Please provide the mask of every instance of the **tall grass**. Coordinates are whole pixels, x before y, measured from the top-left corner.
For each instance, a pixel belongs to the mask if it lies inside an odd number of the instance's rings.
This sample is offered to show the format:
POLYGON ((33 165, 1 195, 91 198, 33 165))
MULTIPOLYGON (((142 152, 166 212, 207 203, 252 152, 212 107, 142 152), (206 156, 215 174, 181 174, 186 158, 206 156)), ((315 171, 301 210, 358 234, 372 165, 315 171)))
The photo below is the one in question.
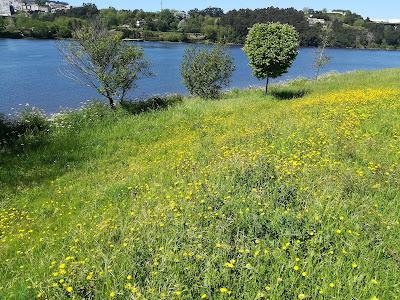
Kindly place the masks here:
POLYGON ((214 102, 192 99, 165 110, 132 115, 120 110, 115 113, 98 107, 58 117, 41 143, 17 146, 0 152, 0 299, 211 299, 396 299, 400 293, 399 280, 400 249, 399 245, 400 177, 400 110, 399 69, 375 72, 361 72, 325 78, 317 82, 299 81, 276 87, 266 99, 262 90, 235 91, 214 102))

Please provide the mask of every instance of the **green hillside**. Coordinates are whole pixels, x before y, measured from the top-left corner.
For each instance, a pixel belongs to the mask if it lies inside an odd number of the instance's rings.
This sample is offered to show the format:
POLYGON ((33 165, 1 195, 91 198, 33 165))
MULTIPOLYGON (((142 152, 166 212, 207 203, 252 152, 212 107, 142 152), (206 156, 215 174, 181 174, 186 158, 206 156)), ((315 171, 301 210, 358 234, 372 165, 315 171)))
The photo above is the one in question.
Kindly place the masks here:
POLYGON ((267 99, 261 90, 232 91, 218 101, 188 99, 166 110, 133 115, 121 110, 114 112, 97 106, 56 118, 47 134, 26 137, 17 146, 0 151, 0 299, 232 299, 396 299, 400 294, 400 163, 400 69, 371 72, 358 72, 327 77, 317 82, 299 80, 288 84, 273 87, 267 99))

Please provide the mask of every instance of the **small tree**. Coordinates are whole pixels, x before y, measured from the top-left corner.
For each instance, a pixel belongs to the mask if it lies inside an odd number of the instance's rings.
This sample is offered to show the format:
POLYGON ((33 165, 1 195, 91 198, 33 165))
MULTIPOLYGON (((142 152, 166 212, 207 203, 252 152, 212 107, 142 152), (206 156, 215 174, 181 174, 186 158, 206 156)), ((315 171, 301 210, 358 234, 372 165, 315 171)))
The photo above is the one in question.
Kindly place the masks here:
POLYGON ((207 99, 218 98, 223 87, 225 87, 229 85, 232 74, 235 69, 233 59, 222 46, 215 46, 210 49, 204 48, 195 48, 193 47, 186 49, 181 66, 181 73, 185 86, 189 89, 190 94, 202 97, 207 99))
POLYGON ((328 47, 331 35, 331 27, 326 27, 328 28, 324 28, 322 33, 321 38, 322 41, 320 46, 316 49, 315 53, 315 57, 313 67, 315 71, 315 80, 318 80, 319 75, 321 70, 322 69, 327 65, 328 65, 331 60, 331 56, 330 58, 326 53, 326 48, 328 47))
POLYGON ((298 53, 299 41, 299 37, 298 33, 293 26, 287 24, 275 23, 269 23, 265 24, 255 24, 250 30, 246 39, 244 48, 243 49, 249 59, 253 72, 254 76, 260 79, 267 79, 266 88, 266 94, 268 91, 269 78, 276 78, 287 72, 289 68, 295 59, 298 53))
POLYGON ((107 98, 111 107, 115 110, 115 105, 116 101, 123 101, 130 89, 134 87, 135 81, 141 77, 150 75, 147 61, 145 61, 143 51, 136 47, 123 41, 121 35, 116 33, 110 33, 106 30, 98 26, 86 26, 79 30, 75 31, 73 35, 76 41, 70 42, 61 42, 60 49, 64 55, 66 60, 72 68, 65 71, 68 77, 78 81, 86 86, 94 88, 103 96, 107 98))

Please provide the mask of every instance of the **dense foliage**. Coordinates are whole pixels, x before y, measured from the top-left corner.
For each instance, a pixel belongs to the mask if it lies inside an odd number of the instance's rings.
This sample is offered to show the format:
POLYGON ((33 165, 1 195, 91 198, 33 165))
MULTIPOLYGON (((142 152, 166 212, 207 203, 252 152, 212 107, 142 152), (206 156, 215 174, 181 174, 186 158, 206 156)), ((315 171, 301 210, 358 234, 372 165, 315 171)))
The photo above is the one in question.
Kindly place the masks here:
POLYGON ((108 29, 121 31, 125 37, 153 40, 188 41, 205 41, 231 43, 244 43, 249 28, 258 23, 278 22, 293 25, 299 33, 301 46, 319 46, 321 42, 321 33, 326 24, 330 25, 334 33, 329 46, 336 47, 365 48, 387 48, 392 49, 400 47, 400 28, 394 25, 372 22, 369 18, 365 19, 361 16, 350 11, 343 11, 339 13, 329 13, 325 10, 319 11, 308 9, 301 11, 291 8, 283 9, 272 7, 254 10, 248 9, 233 10, 225 13, 222 9, 211 7, 203 10, 193 9, 187 13, 166 9, 161 12, 146 12, 142 10, 118 10, 114 8, 99 9, 93 4, 84 4, 83 6, 73 8, 69 11, 50 14, 33 13, 32 15, 19 14, 14 18, 9 20, 5 27, 0 23, 0 36, 9 36, 14 37, 29 36, 39 38, 49 38, 72 37, 72 32, 78 27, 93 19, 101 20, 108 29), (310 25, 308 21, 309 17, 325 20, 325 24, 310 25))
POLYGON ((287 72, 289 68, 297 56, 298 52, 299 42, 298 34, 294 27, 288 24, 272 23, 263 24, 259 23, 254 25, 250 30, 243 49, 249 59, 254 76, 259 79, 267 79, 266 90, 268 92, 268 78, 276 78, 287 72))
POLYGON ((182 74, 184 84, 192 95, 198 96, 209 99, 218 98, 223 87, 229 86, 230 79, 235 68, 232 57, 221 46, 217 46, 210 49, 204 48, 198 48, 190 47, 185 52, 181 66, 181 76, 182 74))

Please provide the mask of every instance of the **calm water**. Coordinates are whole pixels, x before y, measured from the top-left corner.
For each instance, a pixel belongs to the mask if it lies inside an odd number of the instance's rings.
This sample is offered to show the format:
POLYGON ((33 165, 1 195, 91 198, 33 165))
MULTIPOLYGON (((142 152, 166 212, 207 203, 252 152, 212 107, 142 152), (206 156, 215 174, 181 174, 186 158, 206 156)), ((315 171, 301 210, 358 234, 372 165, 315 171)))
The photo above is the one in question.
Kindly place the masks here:
MULTIPOLYGON (((56 41, 14 40, 0 39, 0 112, 9 113, 14 109, 27 104, 41 108, 50 113, 59 111, 63 107, 76 108, 89 99, 98 98, 96 92, 62 76, 63 62, 56 47, 56 41)), ((152 66, 152 70, 157 76, 153 78, 139 80, 137 89, 131 93, 131 98, 143 98, 149 95, 171 93, 188 93, 182 84, 179 72, 179 66, 182 56, 187 45, 183 44, 150 42, 137 44, 144 48, 145 54, 152 66)), ((360 69, 365 70, 400 67, 400 51, 373 51, 363 50, 331 49, 327 53, 332 59, 330 64, 323 72, 334 71, 343 72, 360 69)), ((231 87, 242 88, 252 86, 260 86, 264 84, 252 76, 245 56, 240 47, 228 48, 235 60, 236 70, 233 76, 231 87)), ((288 73, 277 80, 285 80, 300 77, 309 77, 313 75, 312 64, 314 49, 301 49, 298 57, 288 73)))

